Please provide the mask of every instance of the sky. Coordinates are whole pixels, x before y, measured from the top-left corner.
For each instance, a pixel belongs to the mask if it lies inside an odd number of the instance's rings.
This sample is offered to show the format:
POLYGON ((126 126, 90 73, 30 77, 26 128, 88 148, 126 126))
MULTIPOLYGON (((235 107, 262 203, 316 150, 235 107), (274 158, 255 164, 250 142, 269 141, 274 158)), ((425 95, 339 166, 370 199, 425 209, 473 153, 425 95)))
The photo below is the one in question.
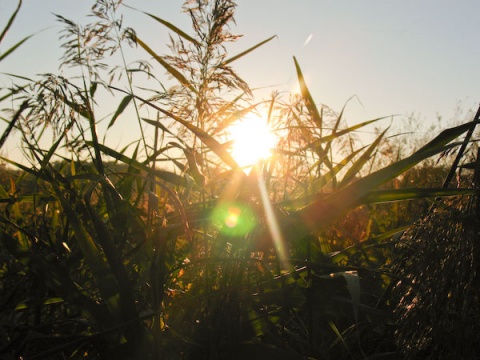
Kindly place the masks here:
MULTIPOLYGON (((297 58, 316 102, 340 111, 349 98, 354 98, 347 104, 347 116, 351 124, 383 116, 398 115, 407 117, 412 114, 422 122, 433 123, 440 117, 446 121, 458 116, 459 110, 476 110, 480 101, 480 66, 480 44, 478 40, 480 33, 480 2, 475 0, 405 0, 401 1, 385 0, 237 0, 236 25, 231 32, 244 35, 232 49, 232 55, 276 34, 275 39, 232 65, 252 88, 262 88, 259 94, 274 91, 292 91, 297 86, 293 55, 297 58)), ((61 26, 55 19, 53 12, 75 21, 85 22, 92 0, 24 0, 20 15, 0 49, 4 51, 25 35, 37 34, 0 65, 0 71, 30 76, 41 73, 57 72, 61 53, 59 37, 61 26)), ((189 17, 180 11, 183 0, 124 0, 124 3, 156 15, 192 34, 189 17)), ((165 29, 138 12, 124 8, 124 24, 135 28, 138 34, 156 49, 163 49, 168 39, 165 29)), ((0 26, 4 25, 16 4, 15 0, 0 0, 0 26)), ((0 84, 5 85, 4 77, 0 84)))

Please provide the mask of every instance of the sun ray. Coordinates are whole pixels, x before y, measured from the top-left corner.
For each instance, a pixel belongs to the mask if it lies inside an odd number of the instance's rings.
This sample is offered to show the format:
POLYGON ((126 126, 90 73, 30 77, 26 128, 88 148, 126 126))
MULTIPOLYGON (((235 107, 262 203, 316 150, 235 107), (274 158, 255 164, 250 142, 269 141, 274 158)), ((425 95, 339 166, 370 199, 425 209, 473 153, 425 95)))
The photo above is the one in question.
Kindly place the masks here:
POLYGON ((279 261, 282 270, 289 270, 290 268, 286 251, 285 246, 284 239, 282 234, 270 200, 268 194, 263 178, 259 171, 258 178, 258 185, 261 199, 265 214, 266 220, 270 234, 272 237, 279 261))

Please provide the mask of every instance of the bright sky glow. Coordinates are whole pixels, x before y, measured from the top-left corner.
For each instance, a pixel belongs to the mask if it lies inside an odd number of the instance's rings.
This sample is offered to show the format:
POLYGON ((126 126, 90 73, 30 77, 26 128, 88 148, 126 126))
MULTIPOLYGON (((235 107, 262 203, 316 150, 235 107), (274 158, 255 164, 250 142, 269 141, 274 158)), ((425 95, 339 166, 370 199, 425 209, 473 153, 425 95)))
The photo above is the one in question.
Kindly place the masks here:
POLYGON ((265 118, 250 114, 250 115, 233 124, 229 130, 231 134, 231 140, 233 140, 232 156, 236 160, 240 167, 246 167, 255 165, 258 161, 267 159, 271 156, 272 150, 276 146, 277 139, 270 129, 265 118))
MULTIPOLYGON (((448 1, 444 0, 400 1, 370 0, 363 1, 353 0, 332 1, 314 0, 239 0, 235 15, 236 25, 232 25, 232 32, 244 35, 239 41, 228 45, 229 54, 235 55, 274 35, 276 39, 231 64, 254 90, 258 100, 269 95, 273 91, 288 92, 298 86, 292 57, 296 55, 316 104, 325 104, 338 112, 352 95, 359 99, 348 104, 344 117, 352 124, 379 117, 400 114, 403 118, 414 113, 426 127, 437 122, 437 115, 442 117, 441 127, 445 127, 447 121, 457 117, 457 109, 476 110, 480 99, 478 87, 480 81, 478 36, 480 32, 480 1, 470 0, 448 1)), ((25 0, 17 19, 1 45, 0 54, 27 35, 36 33, 35 37, 21 46, 13 55, 2 62, 0 72, 17 74, 29 77, 48 72, 57 73, 61 54, 59 34, 61 27, 52 14, 59 14, 75 21, 86 23, 93 0, 25 0)), ((159 54, 168 53, 168 31, 153 20, 138 12, 123 8, 124 25, 132 27, 159 54)), ((189 34, 193 33, 189 17, 180 11, 183 0, 124 0, 124 3, 160 17, 176 25, 189 34)), ((139 135, 133 126, 119 126, 111 128, 107 140, 116 149, 137 139, 139 135)), ((0 24, 5 24, 18 2, 13 0, 0 0, 0 24)), ((149 56, 138 50, 128 53, 127 64, 139 59, 148 60, 149 56)), ((1 75, 0 86, 10 86, 13 80, 1 75)), ((10 157, 16 144, 10 142, 11 153, 4 154, 10 157)), ((1 122, 0 133, 7 124, 1 122)), ((155 74, 163 82, 163 74, 155 74)))

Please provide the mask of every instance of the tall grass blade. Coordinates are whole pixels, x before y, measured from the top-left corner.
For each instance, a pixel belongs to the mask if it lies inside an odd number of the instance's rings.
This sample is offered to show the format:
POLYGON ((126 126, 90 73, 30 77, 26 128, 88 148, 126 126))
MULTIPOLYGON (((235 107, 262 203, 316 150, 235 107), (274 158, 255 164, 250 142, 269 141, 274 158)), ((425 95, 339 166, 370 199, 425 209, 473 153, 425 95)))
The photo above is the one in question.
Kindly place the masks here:
POLYGON ((184 75, 172 66, 165 61, 163 57, 157 54, 145 43, 139 38, 135 36, 135 41, 157 61, 161 65, 166 69, 169 74, 170 74, 176 79, 183 85, 193 92, 197 94, 197 90, 195 88, 188 80, 184 75))
POLYGON ((128 95, 123 98, 115 112, 111 119, 109 124, 108 127, 109 128, 114 125, 114 124, 117 119, 123 112, 132 100, 134 98, 130 95, 128 95))
POLYGON ((267 39, 262 41, 261 42, 246 50, 222 62, 221 66, 224 66, 248 54, 258 48, 267 43, 276 37, 278 36, 274 35, 267 39))
POLYGON ((369 120, 352 126, 322 137, 317 139, 312 143, 307 145, 305 148, 315 148, 324 143, 327 143, 332 141, 346 134, 352 133, 353 132, 361 128, 381 120, 383 120, 387 117, 381 117, 375 119, 369 120))
POLYGON ((34 35, 29 35, 18 42, 10 48, 7 51, 0 55, 0 62, 3 60, 12 53, 19 47, 34 35))
POLYGON ((294 57, 294 61, 301 92, 302 96, 305 101, 305 104, 313 121, 317 125, 318 129, 322 129, 323 125, 323 120, 316 106, 312 96, 308 88, 304 78, 303 74, 299 65, 296 58, 294 57))
POLYGON ((444 182, 443 187, 448 187, 450 182, 457 170, 457 168, 461 158, 462 158, 465 150, 476 127, 480 121, 480 105, 474 118, 470 129, 469 129, 461 146, 446 178, 444 182))
POLYGON ((156 16, 152 14, 145 12, 141 11, 145 14, 163 25, 184 39, 192 43, 197 46, 200 46, 199 42, 195 39, 177 27, 171 23, 156 16))
MULTIPOLYGON (((98 144, 99 150, 103 153, 134 168, 156 176, 163 180, 164 180, 178 186, 185 187, 186 185, 185 180, 183 177, 165 170, 153 170, 143 163, 141 163, 102 144, 98 144)), ((91 142, 87 141, 87 145, 91 144, 91 142)))
POLYGON ((0 43, 2 42, 7 33, 11 27, 22 5, 22 0, 19 0, 18 3, 16 10, 14 11, 2 32, 0 35, 0 43))
POLYGON ((357 154, 364 149, 361 148, 354 151, 348 155, 337 164, 330 170, 317 179, 314 180, 312 184, 312 188, 317 190, 321 189, 333 179, 351 160, 355 158, 357 154))
POLYGON ((355 163, 350 167, 342 180, 339 185, 340 188, 344 186, 358 175, 360 171, 370 158, 372 154, 377 148, 384 136, 388 129, 387 129, 382 132, 355 163))
POLYGON ((478 195, 480 191, 476 189, 450 188, 405 188, 403 189, 375 190, 370 192, 363 201, 364 204, 369 204, 393 202, 409 200, 420 199, 455 196, 469 196, 478 195))
POLYGON ((27 99, 21 105, 12 118, 0 139, 0 149, 2 148, 9 135, 15 126, 21 115, 24 110, 28 108, 29 104, 27 99))

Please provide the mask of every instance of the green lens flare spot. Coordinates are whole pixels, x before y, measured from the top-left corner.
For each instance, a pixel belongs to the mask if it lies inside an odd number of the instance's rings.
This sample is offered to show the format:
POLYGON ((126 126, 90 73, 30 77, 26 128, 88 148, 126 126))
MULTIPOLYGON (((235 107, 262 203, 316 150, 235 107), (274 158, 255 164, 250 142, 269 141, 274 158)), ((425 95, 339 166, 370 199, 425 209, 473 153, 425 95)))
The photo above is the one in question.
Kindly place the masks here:
POLYGON ((256 217, 254 211, 246 205, 237 203, 220 203, 215 209, 212 214, 212 222, 219 228, 221 233, 232 236, 244 236, 254 228, 256 224, 256 217))

